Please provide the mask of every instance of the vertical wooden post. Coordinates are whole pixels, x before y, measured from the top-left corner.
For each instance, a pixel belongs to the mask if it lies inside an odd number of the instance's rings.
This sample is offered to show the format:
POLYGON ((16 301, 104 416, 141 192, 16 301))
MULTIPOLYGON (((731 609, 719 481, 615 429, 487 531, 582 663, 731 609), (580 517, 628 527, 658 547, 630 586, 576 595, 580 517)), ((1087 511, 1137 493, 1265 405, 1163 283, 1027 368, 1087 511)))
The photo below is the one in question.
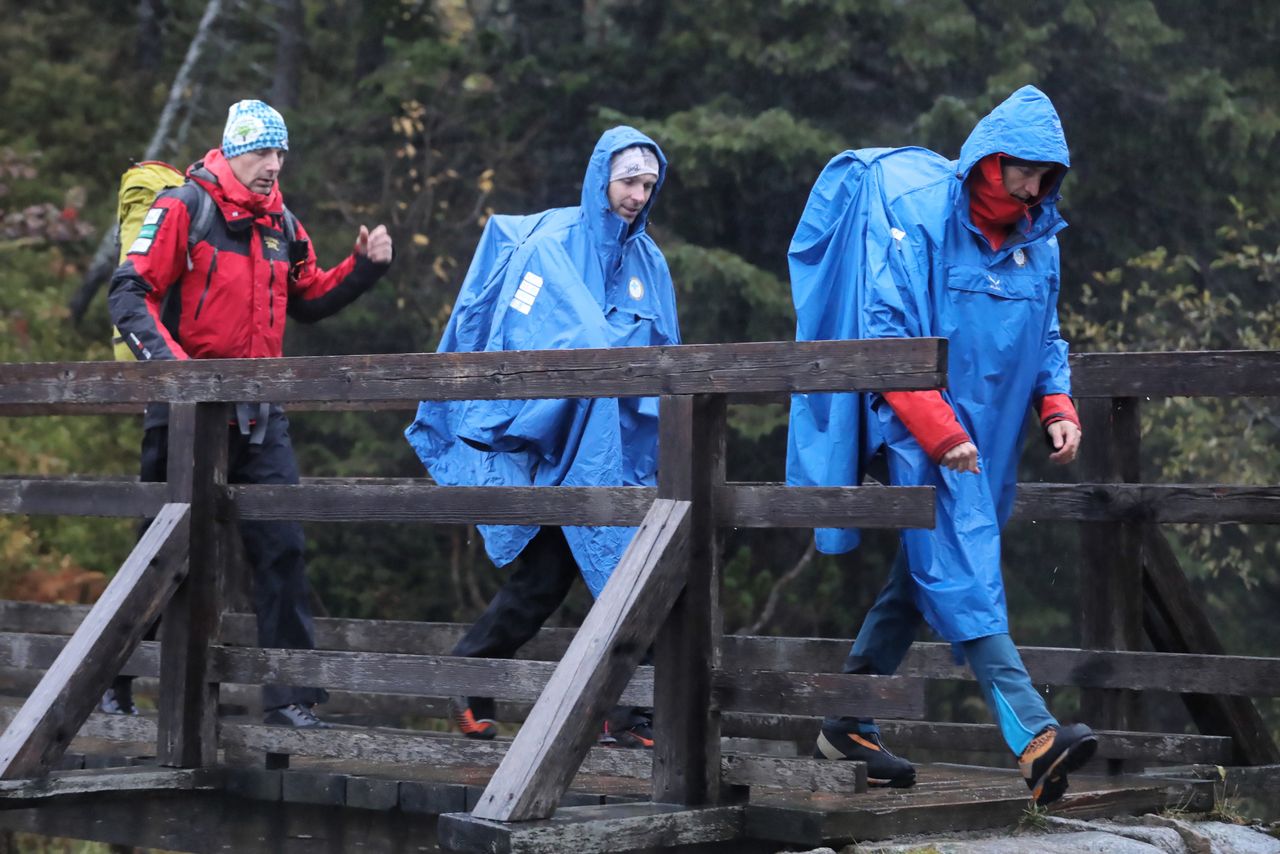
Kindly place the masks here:
POLYGON ((218 685, 208 678, 209 646, 217 637, 220 614, 218 577, 232 551, 226 506, 228 455, 228 407, 223 404, 174 404, 171 409, 168 437, 168 486, 171 500, 182 500, 191 504, 190 539, 187 576, 165 609, 162 623, 161 668, 157 754, 160 764, 175 767, 199 767, 216 763, 218 685))
POLYGON ((720 798, 720 717, 711 707, 713 668, 718 665, 722 618, 720 608, 720 558, 712 497, 716 486, 725 483, 725 397, 702 395, 698 396, 665 396, 661 398, 659 452, 659 497, 692 501, 691 531, 686 586, 658 636, 655 648, 653 801, 693 805, 716 803, 720 798))
MULTIPOLYGON (((1081 528, 1081 644, 1084 649, 1138 650, 1142 648, 1143 618, 1142 524, 1137 522, 1082 523, 1081 528)), ((1101 483, 1132 483, 1141 482, 1139 402, 1137 398, 1084 399, 1081 409, 1083 433, 1081 460, 1085 481, 1101 483)), ((1141 729, 1139 695, 1135 692, 1116 689, 1084 689, 1080 715, 1095 728, 1130 730, 1141 729)))

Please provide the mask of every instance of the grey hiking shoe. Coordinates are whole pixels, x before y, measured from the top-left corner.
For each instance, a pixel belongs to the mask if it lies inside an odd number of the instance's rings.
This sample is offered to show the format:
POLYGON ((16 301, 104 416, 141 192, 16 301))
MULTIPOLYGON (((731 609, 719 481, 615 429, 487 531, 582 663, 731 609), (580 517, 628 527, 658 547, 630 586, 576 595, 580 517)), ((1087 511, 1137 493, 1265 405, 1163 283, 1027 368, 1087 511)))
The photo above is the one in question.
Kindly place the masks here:
POLYGON ((264 715, 264 723, 270 725, 290 726, 295 728, 312 729, 330 728, 330 724, 326 723, 316 716, 311 705, 294 704, 268 710, 264 715))
POLYGON ((138 715, 139 713, 132 700, 131 689, 115 686, 106 690, 102 696, 98 708, 103 713, 115 715, 138 715))

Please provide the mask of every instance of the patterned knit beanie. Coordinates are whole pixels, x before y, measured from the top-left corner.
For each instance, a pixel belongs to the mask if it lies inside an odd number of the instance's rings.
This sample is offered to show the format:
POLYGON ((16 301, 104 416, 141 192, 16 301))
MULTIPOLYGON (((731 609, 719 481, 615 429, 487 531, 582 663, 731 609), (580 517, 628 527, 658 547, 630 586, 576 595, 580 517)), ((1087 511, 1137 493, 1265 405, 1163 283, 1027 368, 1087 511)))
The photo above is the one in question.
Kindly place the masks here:
POLYGON ((262 101, 256 100, 242 100, 230 106, 221 146, 222 154, 228 159, 248 152, 266 148, 288 149, 288 132, 280 113, 262 101))

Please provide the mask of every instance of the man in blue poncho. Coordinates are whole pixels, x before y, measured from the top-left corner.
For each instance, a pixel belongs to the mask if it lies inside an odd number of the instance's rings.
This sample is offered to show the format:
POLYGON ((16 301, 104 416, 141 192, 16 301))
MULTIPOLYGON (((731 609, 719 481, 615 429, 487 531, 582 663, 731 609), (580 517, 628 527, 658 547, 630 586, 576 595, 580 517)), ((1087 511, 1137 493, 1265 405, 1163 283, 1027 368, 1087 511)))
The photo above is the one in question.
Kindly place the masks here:
MULTIPOLYGON (((652 139, 625 125, 605 132, 594 148, 583 183, 580 206, 554 209, 527 216, 493 216, 488 221, 439 346, 439 353, 664 345, 680 343, 673 286, 665 259, 645 228, 666 171, 666 159, 652 139)), ((653 398, 423 402, 405 435, 436 481, 442 485, 541 486, 653 486, 657 479, 657 400, 653 398)), ((488 555, 498 567, 516 563, 493 600, 452 651, 460 657, 510 657, 531 638, 565 598, 579 570, 593 596, 598 596, 634 534, 634 528, 506 526, 480 526, 488 555)), ((452 714, 461 731, 470 737, 488 739, 497 735, 492 698, 456 698, 452 714)), ((652 746, 651 720, 646 710, 631 710, 608 721, 601 742, 642 748, 652 746)))
MULTIPOLYGON (((1049 98, 1029 85, 1017 91, 977 124, 955 162, 921 148, 849 150, 831 160, 815 184, 788 253, 800 340, 934 336, 948 338, 948 390, 875 394, 797 395, 793 398, 788 455, 788 482, 794 485, 857 485, 870 456, 883 448, 893 484, 934 486, 937 500, 935 529, 903 531, 901 551, 845 662, 846 673, 894 674, 924 619, 967 660, 1037 803, 1046 804, 1062 796, 1070 773, 1094 754, 1097 739, 1085 725, 1060 726, 1033 687, 1010 636, 1000 565, 1000 536, 1012 506, 1027 409, 1035 406, 1055 463, 1073 461, 1080 441, 1079 421, 1071 400, 1066 344, 1058 328, 1059 250, 1056 234, 1067 225, 1055 207, 1070 160, 1061 124, 1049 98)), ((882 785, 911 786, 916 774, 910 763, 886 750, 873 720, 831 716, 823 721, 815 756, 868 761, 868 777, 882 785)), ((819 550, 838 554, 858 545, 856 530, 821 530, 816 533, 819 550)))

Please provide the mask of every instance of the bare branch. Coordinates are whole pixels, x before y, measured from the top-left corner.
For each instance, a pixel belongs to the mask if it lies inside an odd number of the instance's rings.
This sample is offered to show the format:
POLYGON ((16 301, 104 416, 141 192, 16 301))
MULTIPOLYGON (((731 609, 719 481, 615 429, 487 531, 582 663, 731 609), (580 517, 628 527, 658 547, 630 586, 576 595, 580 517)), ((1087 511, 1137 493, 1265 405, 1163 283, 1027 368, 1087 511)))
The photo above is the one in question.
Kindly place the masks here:
POLYGON ((808 546, 793 567, 776 580, 771 589, 762 612, 755 622, 738 630, 735 634, 744 635, 758 635, 772 619, 780 602, 783 590, 800 575, 812 560, 816 553, 815 541, 811 537, 808 546))

